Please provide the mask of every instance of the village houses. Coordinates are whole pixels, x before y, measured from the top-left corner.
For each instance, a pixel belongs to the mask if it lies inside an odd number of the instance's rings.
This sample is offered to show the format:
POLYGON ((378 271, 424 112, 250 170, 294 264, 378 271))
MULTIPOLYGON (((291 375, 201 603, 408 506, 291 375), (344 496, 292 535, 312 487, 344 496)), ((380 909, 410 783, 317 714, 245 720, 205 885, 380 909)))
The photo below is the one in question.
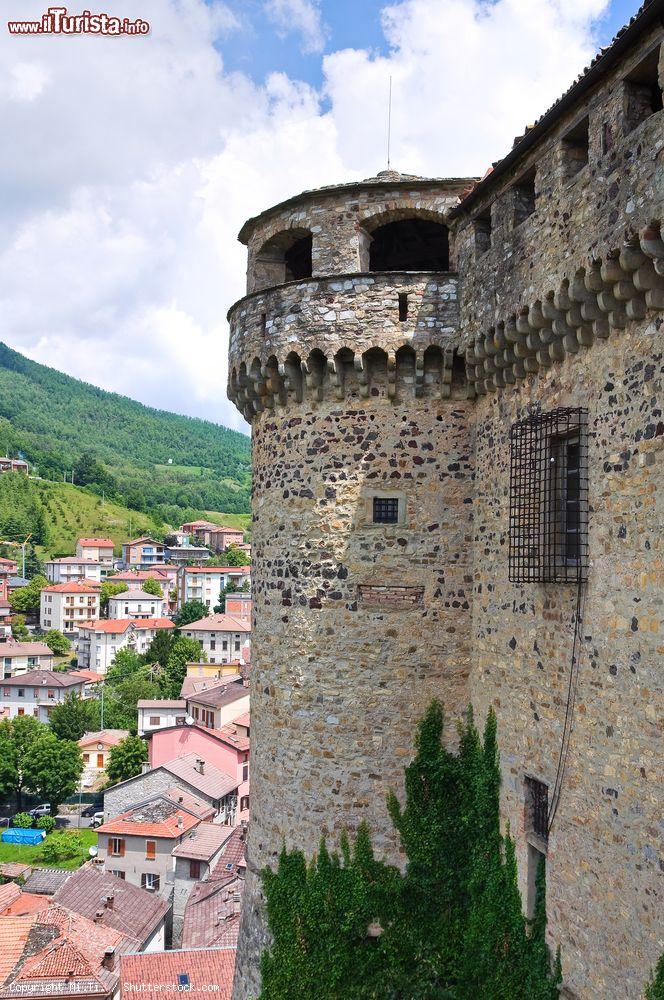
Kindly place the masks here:
POLYGON ((106 574, 107 566, 99 561, 86 559, 75 556, 69 556, 45 561, 46 578, 54 584, 88 580, 99 583, 106 574))
POLYGON ((85 669, 91 669, 102 675, 107 673, 117 653, 123 648, 139 654, 145 653, 158 632, 163 629, 174 629, 174 624, 170 619, 161 617, 153 619, 120 618, 116 619, 97 619, 86 622, 80 626, 76 645, 79 666, 85 669))
POLYGON ((76 545, 76 558, 102 563, 108 567, 112 567, 114 558, 114 543, 112 539, 108 538, 78 538, 76 545))
POLYGON ((122 563, 125 568, 136 567, 140 569, 146 569, 159 563, 163 562, 165 551, 164 544, 153 539, 145 536, 122 544, 122 563))
POLYGON ((0 684, 2 695, 0 699, 0 717, 12 719, 18 716, 28 715, 36 717, 40 722, 47 723, 54 707, 63 702, 68 693, 84 697, 85 678, 76 677, 66 672, 58 672, 48 669, 38 669, 29 671, 17 677, 4 678, 0 684))
POLYGON ((248 622, 227 614, 213 614, 183 627, 182 631, 184 635, 198 641, 210 664, 227 663, 240 660, 250 663, 250 644, 251 628, 248 622))
POLYGON ((82 753, 83 763, 83 771, 80 781, 81 786, 85 791, 98 785, 100 781, 105 779, 105 772, 109 761, 110 751, 129 735, 129 730, 109 729, 85 733, 83 737, 77 741, 82 753))
POLYGON ((108 603, 108 619, 158 619, 164 616, 164 599, 148 593, 140 589, 127 590, 111 597, 108 603))
POLYGON ((250 582, 250 570, 249 566, 239 567, 207 567, 186 566, 181 570, 180 583, 180 604, 193 600, 199 600, 208 608, 212 610, 219 602, 221 591, 231 583, 238 589, 250 582))
POLYGON ((30 671, 42 669, 51 669, 53 665, 53 654, 48 646, 40 642, 19 642, 10 639, 0 645, 0 658, 2 659, 3 677, 8 678, 23 675, 30 671))

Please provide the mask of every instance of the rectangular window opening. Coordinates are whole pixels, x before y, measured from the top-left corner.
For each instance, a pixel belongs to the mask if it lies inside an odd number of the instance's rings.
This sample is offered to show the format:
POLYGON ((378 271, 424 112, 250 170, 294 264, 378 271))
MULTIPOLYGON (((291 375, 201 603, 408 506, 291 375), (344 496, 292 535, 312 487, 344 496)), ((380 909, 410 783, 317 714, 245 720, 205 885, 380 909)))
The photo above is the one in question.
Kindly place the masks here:
POLYGON ((544 842, 548 840, 548 812, 549 808, 548 797, 548 785, 528 775, 525 780, 526 800, 525 804, 526 812, 526 832, 533 834, 544 842))
POLYGON ((572 179, 589 162, 589 117, 585 116, 582 120, 575 125, 564 137, 562 141, 563 167, 566 181, 572 179))
POLYGON ((658 71, 658 63, 659 45, 647 55, 628 75, 625 79, 626 94, 625 111, 625 131, 629 132, 650 116, 662 110, 663 104, 662 91, 659 84, 658 71))
POLYGON ((561 408, 553 411, 536 413, 512 425, 510 436, 509 578, 511 582, 578 583, 587 580, 588 558, 588 481, 587 410, 580 408, 561 408))
POLYGON ((407 320, 408 316, 408 295, 405 293, 398 293, 398 299, 399 321, 403 322, 407 320))
POLYGON ((373 497, 373 522, 387 524, 394 523, 398 523, 399 517, 399 501, 397 497, 373 497))
POLYGON ((513 188, 514 206, 514 226, 517 227, 531 215, 534 213, 536 206, 536 196, 535 187, 536 171, 534 167, 533 169, 519 179, 513 188))
POLYGON ((490 249, 492 242, 492 227, 491 210, 490 207, 482 213, 474 218, 473 222, 475 249, 475 255, 477 259, 490 249))

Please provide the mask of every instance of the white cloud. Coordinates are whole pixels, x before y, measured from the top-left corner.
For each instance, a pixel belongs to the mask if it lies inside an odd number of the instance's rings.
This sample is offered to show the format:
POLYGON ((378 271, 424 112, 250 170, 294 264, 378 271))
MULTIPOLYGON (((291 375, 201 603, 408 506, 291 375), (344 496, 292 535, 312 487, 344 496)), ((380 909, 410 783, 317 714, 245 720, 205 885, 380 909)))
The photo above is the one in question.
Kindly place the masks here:
MULTIPOLYGON (((151 22, 151 35, 138 38, 16 38, 0 33, 0 131, 6 156, 0 157, 0 338, 37 360, 151 404, 242 426, 241 418, 225 398, 228 306, 244 292, 245 251, 235 237, 245 218, 302 189, 370 175, 384 166, 387 79, 394 76, 393 165, 405 171, 436 175, 478 173, 509 148, 512 139, 565 89, 593 52, 592 21, 606 6, 605 0, 502 0, 489 5, 471 0, 407 0, 384 8, 383 25, 390 46, 387 57, 356 49, 333 53, 324 60, 327 111, 316 91, 277 72, 259 86, 243 74, 226 72, 220 52, 233 43, 234 18, 225 5, 193 0, 139 0, 131 12, 151 22)), ((22 16, 40 15, 42 0, 21 0, 22 16)))
POLYGON ((265 10, 269 18, 275 25, 279 34, 283 36, 294 32, 301 36, 302 49, 303 53, 315 53, 322 52, 325 46, 326 36, 319 0, 266 0, 265 10))

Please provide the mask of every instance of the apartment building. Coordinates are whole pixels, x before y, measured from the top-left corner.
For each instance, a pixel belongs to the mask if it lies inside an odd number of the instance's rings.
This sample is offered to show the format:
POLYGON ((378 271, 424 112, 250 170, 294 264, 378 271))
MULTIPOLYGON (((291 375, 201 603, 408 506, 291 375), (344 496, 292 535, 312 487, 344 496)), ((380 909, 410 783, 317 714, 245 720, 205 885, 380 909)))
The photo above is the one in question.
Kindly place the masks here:
POLYGON ((227 614, 217 613, 182 627, 183 635, 198 641, 210 664, 234 662, 240 660, 250 663, 250 648, 251 628, 248 622, 227 614))
POLYGON ((135 567, 146 569, 164 560, 165 549, 163 544, 151 538, 145 536, 122 544, 122 560, 124 567, 135 567))
POLYGON ((110 598, 108 605, 108 619, 136 619, 141 620, 162 618, 164 614, 164 599, 147 593, 141 589, 134 589, 125 591, 110 598))
POLYGON ((203 567, 187 566, 182 569, 180 576, 180 603, 196 599, 201 601, 208 608, 212 609, 219 604, 220 592, 231 583, 238 589, 250 582, 250 567, 203 567))
POLYGON ((97 562, 101 562, 107 566, 112 566, 114 555, 114 543, 112 539, 108 538, 78 538, 76 546, 76 557, 97 562))
POLYGON ((241 546, 244 540, 243 530, 220 525, 204 520, 199 520, 186 523, 180 526, 179 532, 190 537, 217 552, 223 552, 231 545, 241 546))
POLYGON ((128 649, 139 654, 146 652, 152 641, 160 630, 174 628, 173 622, 169 619, 161 617, 153 619, 98 619, 89 621, 80 626, 76 644, 79 666, 84 669, 89 669, 101 674, 105 674, 114 661, 116 653, 123 649, 128 649))
POLYGON ((52 583, 67 583, 73 581, 82 581, 89 580, 100 584, 103 574, 102 569, 106 570, 107 566, 99 561, 71 556, 46 561, 45 566, 47 579, 52 583))
POLYGON ((17 642, 10 639, 0 645, 0 661, 2 665, 2 674, 3 678, 20 676, 34 670, 49 669, 53 667, 53 653, 47 645, 39 642, 17 642))
POLYGON ((72 582, 56 584, 43 588, 40 599, 40 625, 43 630, 57 629, 66 634, 73 635, 78 633, 79 626, 90 620, 99 617, 100 609, 99 586, 95 586, 92 582, 70 581, 72 582))
POLYGON ((178 567, 166 564, 161 564, 148 570, 127 570, 114 574, 111 579, 112 583, 125 585, 126 589, 131 591, 143 589, 143 584, 148 580, 154 580, 160 585, 165 604, 171 609, 171 605, 175 605, 177 601, 171 601, 171 593, 177 589, 177 583, 178 567))
POLYGON ((85 680, 81 677, 76 677, 66 672, 56 672, 49 669, 31 670, 22 675, 4 679, 0 684, 2 695, 0 699, 0 716, 11 719, 18 716, 29 715, 36 717, 40 722, 47 723, 54 707, 63 701, 68 694, 72 693, 85 698, 85 680))

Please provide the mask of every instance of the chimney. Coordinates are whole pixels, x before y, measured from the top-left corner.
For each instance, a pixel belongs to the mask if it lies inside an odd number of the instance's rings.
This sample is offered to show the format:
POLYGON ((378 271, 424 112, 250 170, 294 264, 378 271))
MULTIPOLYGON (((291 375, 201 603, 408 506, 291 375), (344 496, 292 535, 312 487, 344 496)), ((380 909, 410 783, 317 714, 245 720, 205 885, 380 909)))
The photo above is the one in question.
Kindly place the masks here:
POLYGON ((205 762, 204 760, 200 758, 196 760, 196 770, 202 775, 204 774, 205 762))
POLYGON ((238 893, 234 893, 233 898, 233 914, 240 914, 241 910, 241 895, 238 893))
POLYGON ((182 829, 183 825, 183 819, 181 815, 178 815, 177 820, 177 825, 178 829, 182 829))
POLYGON ((95 914, 94 921, 95 923, 99 923, 102 921, 104 914, 102 910, 98 910, 95 914))
POLYGON ((103 959, 102 964, 104 968, 110 970, 108 971, 113 971, 115 966, 115 948, 110 947, 105 950, 103 959))
POLYGON ((114 905, 114 894, 110 894, 105 897, 104 902, 106 908, 113 911, 114 905))

